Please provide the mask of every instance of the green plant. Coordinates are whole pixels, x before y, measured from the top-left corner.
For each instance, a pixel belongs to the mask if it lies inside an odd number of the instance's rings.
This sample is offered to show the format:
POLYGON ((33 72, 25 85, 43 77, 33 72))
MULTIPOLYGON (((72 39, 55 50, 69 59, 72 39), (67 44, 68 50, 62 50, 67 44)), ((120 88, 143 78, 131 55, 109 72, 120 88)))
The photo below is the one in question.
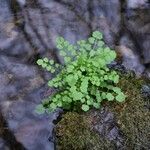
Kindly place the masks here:
POLYGON ((103 41, 103 37, 101 33, 95 30, 92 35, 87 41, 83 40, 78 41, 76 45, 71 44, 62 37, 58 37, 56 43, 57 41, 57 47, 60 51, 60 55, 64 56, 64 65, 60 65, 54 62, 54 60, 49 60, 46 58, 37 60, 37 64, 41 66, 52 73, 56 73, 57 70, 61 70, 57 73, 56 77, 49 81, 48 84, 49 87, 53 87, 58 89, 58 92, 45 100, 42 104, 37 107, 37 110, 43 112, 46 110, 51 111, 55 110, 57 107, 61 107, 65 109, 70 109, 75 106, 82 108, 82 110, 87 111, 91 108, 90 107, 100 108, 100 105, 103 100, 123 102, 125 100, 125 96, 119 87, 116 86, 119 80, 119 76, 116 71, 110 69, 106 66, 109 64, 116 58, 116 52, 107 47, 103 41))

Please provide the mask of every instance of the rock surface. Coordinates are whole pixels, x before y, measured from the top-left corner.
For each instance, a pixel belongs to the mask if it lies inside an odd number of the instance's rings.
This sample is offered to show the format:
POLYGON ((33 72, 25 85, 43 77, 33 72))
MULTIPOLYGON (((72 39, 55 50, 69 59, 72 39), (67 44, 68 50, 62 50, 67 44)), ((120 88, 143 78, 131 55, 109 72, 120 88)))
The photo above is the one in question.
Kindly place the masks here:
MULTIPOLYGON (((124 2, 117 0, 109 1, 101 0, 84 0, 80 1, 76 0, 39 0, 35 1, 23 0, 1 0, 0 5, 0 85, 0 110, 4 123, 3 128, 7 128, 8 132, 17 144, 29 150, 54 149, 54 143, 48 141, 49 136, 52 137, 53 125, 54 127, 53 120, 57 119, 58 111, 53 114, 38 116, 34 111, 35 106, 40 103, 44 96, 47 87, 45 84, 50 77, 47 73, 39 69, 35 64, 37 59, 45 56, 52 57, 57 61, 62 62, 55 46, 55 38, 60 35, 65 37, 70 43, 75 43, 77 40, 87 38, 95 29, 103 32, 105 41, 110 47, 119 51, 123 58, 123 64, 126 68, 134 70, 138 75, 146 71, 149 75, 148 67, 150 63, 150 20, 149 16, 150 12, 148 0, 127 0, 124 2)), ((10 140, 7 141, 3 133, 0 140, 0 149, 13 149, 15 144, 10 140)), ((111 132, 116 132, 116 127, 111 132)), ((109 138, 113 138, 110 132, 109 138)))

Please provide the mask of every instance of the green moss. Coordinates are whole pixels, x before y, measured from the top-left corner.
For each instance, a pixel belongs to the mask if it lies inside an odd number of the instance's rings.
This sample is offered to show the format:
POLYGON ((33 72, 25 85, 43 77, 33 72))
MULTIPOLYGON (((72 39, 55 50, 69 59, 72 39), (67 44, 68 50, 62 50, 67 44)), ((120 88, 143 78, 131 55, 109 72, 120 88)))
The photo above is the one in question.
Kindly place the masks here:
POLYGON ((58 123, 56 127, 57 139, 57 149, 60 150, 103 150, 107 149, 111 147, 113 148, 114 146, 113 144, 107 141, 101 137, 90 128, 90 117, 84 114, 79 114, 75 112, 68 112, 63 116, 62 120, 58 123))
MULTIPOLYGON (((131 74, 129 75, 121 75, 120 81, 118 85, 125 93, 127 95, 126 102, 117 104, 116 102, 108 103, 103 104, 104 107, 108 107, 110 111, 114 113, 118 124, 123 133, 125 140, 125 150, 139 150, 141 149, 146 150, 150 149, 150 115, 150 111, 143 106, 146 104, 146 98, 143 98, 141 94, 141 86, 146 83, 150 82, 150 81, 143 79, 139 78, 135 78, 135 76, 131 74)), ((99 134, 92 130, 91 126, 93 119, 91 113, 86 113, 68 112, 62 116, 62 120, 58 123, 56 128, 57 140, 57 149, 60 150, 108 150, 106 149, 112 150, 116 149, 113 143, 108 142, 106 139, 102 138, 99 134)))
POLYGON ((118 123, 126 138, 126 144, 125 146, 129 149, 142 149, 146 150, 150 149, 150 111, 144 107, 148 99, 142 97, 141 93, 141 89, 142 85, 149 82, 150 84, 150 81, 140 78, 138 79, 133 76, 129 75, 124 75, 120 81, 119 85, 126 94, 128 96, 125 103, 121 105, 114 104, 111 106, 109 106, 112 111, 114 112, 117 119, 118 123))

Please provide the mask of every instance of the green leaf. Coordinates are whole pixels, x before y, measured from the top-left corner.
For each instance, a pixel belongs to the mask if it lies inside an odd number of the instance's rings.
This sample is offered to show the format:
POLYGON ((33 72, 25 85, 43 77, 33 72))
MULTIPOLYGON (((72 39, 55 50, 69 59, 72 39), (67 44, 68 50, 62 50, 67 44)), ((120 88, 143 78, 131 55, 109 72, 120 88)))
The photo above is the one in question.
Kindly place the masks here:
POLYGON ((100 31, 96 31, 94 32, 93 32, 92 36, 97 39, 101 40, 103 38, 102 33, 98 32, 100 31))
POLYGON ((114 92, 119 94, 120 92, 121 94, 121 89, 117 87, 114 87, 113 90, 114 92))
POLYGON ((51 73, 54 73, 55 71, 56 70, 52 68, 51 71, 51 73))
POLYGON ((116 97, 116 101, 121 102, 125 101, 126 96, 122 93, 118 94, 116 97))
POLYGON ((94 44, 95 43, 95 39, 92 37, 91 37, 88 39, 89 43, 94 44))
POLYGON ((88 111, 89 110, 89 106, 84 104, 82 106, 82 110, 84 111, 88 111))
POLYGON ((69 45, 67 49, 69 50, 67 51, 73 51, 74 49, 72 45, 69 45))
POLYGON ((87 93, 88 83, 88 78, 84 78, 81 83, 80 89, 82 93, 87 93))
POLYGON ((51 60, 49 61, 52 66, 54 64, 54 60, 51 60))
POLYGON ((98 47, 102 47, 106 44, 102 41, 100 41, 97 43, 98 47))
POLYGON ((63 50, 63 46, 60 44, 59 43, 56 47, 61 50, 62 48, 63 50))
POLYGON ((45 61, 47 63, 49 61, 48 58, 44 58, 43 61, 45 61))
POLYGON ((114 100, 114 96, 110 93, 108 93, 107 92, 106 97, 108 100, 109 101, 113 101, 114 100))
POLYGON ((53 81, 52 80, 48 82, 48 86, 51 87, 53 86, 53 81))
POLYGON ((66 56, 66 52, 62 50, 60 52, 61 57, 62 56, 66 56))
POLYGON ((104 80, 108 80, 108 76, 106 74, 104 77, 104 80))
POLYGON ((64 59, 66 63, 67 63, 71 61, 71 58, 69 57, 65 57, 64 59))
POLYGON ((93 106, 97 109, 101 108, 100 107, 100 103, 93 103, 93 106))
POLYGON ((76 86, 71 86, 70 90, 72 93, 76 93, 76 86))
POLYGON ((47 66, 46 62, 45 64, 44 62, 42 65, 42 68, 46 68, 47 66))
POLYGON ((119 76, 117 75, 113 77, 115 78, 113 79, 114 83, 118 83, 119 81, 119 76))
POLYGON ((104 99, 106 98, 106 93, 102 92, 101 96, 103 100, 104 99))
POLYGON ((60 43, 64 43, 64 38, 62 37, 57 37, 56 39, 56 43, 59 44, 60 43))
POLYGON ((89 44, 85 44, 84 46, 87 50, 91 50, 91 45, 89 44))
POLYGON ((82 98, 81 101, 83 103, 85 103, 85 98, 82 98))
POLYGON ((38 59, 37 62, 38 65, 42 65, 43 64, 43 60, 42 59, 38 59))
POLYGON ((67 69, 68 72, 73 72, 74 68, 74 66, 73 65, 69 65, 67 69))
POLYGON ((95 51, 93 50, 91 50, 89 54, 91 58, 92 57, 95 55, 95 51))
POLYGON ((36 106, 35 112, 39 114, 41 114, 45 113, 45 109, 42 104, 40 104, 36 106))
POLYGON ((51 109, 55 110, 57 107, 58 106, 54 103, 51 103, 50 106, 51 109))
POLYGON ((52 67, 50 66, 48 66, 46 67, 47 71, 51 71, 52 67))
POLYGON ((74 92, 73 94, 72 92, 73 99, 76 100, 81 100, 82 99, 84 95, 80 92, 74 92))
POLYGON ((74 76, 75 75, 70 74, 66 77, 65 81, 71 86, 76 84, 77 80, 74 76))
POLYGON ((87 105, 92 105, 92 101, 90 99, 88 100, 87 101, 87 105))

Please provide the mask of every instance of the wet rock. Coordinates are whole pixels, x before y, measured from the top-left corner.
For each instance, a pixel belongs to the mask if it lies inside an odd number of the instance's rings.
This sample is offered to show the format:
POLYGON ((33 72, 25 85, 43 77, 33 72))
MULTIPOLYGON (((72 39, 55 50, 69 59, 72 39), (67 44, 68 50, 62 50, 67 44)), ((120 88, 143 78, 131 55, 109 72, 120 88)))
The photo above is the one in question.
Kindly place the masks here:
MULTIPOLYGON (((42 148, 46 150, 47 149, 54 149, 54 143, 50 142, 48 139, 53 129, 53 122, 58 115, 46 115, 38 116, 34 111, 37 104, 39 104, 44 97, 44 93, 47 87, 43 86, 44 80, 38 72, 37 67, 30 65, 19 63, 14 57, 0 56, 0 96, 1 100, 0 102, 1 112, 7 123, 7 127, 11 132, 13 136, 19 142, 27 149, 33 150, 37 150, 42 148), (44 88, 39 88, 42 86, 44 88)), ((6 134, 4 131, 4 135, 6 134)), ((13 147, 13 145, 9 144, 13 147)), ((7 140, 7 138, 4 139, 7 140)))
POLYGON ((116 48, 118 52, 122 54, 123 58, 122 62, 123 66, 127 69, 125 70, 133 70, 137 75, 141 75, 144 71, 145 68, 140 62, 139 56, 136 54, 129 48, 123 45, 121 46, 117 46, 116 48))
POLYGON ((146 97, 150 97, 150 85, 143 85, 141 90, 142 94, 146 97))
POLYGON ((150 33, 149 35, 150 27, 150 23, 149 25, 150 19, 149 20, 150 10, 150 6, 149 4, 147 8, 146 6, 147 2, 146 0, 144 1, 135 1, 137 2, 131 1, 136 4, 134 5, 136 6, 129 8, 127 6, 127 11, 125 19, 125 25, 129 33, 132 38, 132 40, 135 41, 131 43, 134 43, 136 51, 139 57, 143 59, 143 63, 145 64, 149 63, 150 59, 150 49, 149 51, 150 45, 149 43, 150 39, 150 33), (143 4, 142 6, 143 8, 139 7, 142 5, 135 5, 137 4, 143 4))
POLYGON ((92 30, 96 30, 97 29, 101 31, 104 35, 104 38, 107 44, 112 47, 114 48, 115 44, 115 40, 120 30, 121 25, 120 23, 121 19, 120 8, 121 5, 119 0, 109 1, 102 0, 102 1, 95 0, 91 2, 91 8, 93 16, 91 16, 91 20, 92 30))
POLYGON ((139 0, 141 1, 137 0, 127 0, 127 4, 128 8, 132 8, 133 9, 137 8, 141 7, 139 8, 146 7, 150 4, 148 4, 148 0, 139 0))

